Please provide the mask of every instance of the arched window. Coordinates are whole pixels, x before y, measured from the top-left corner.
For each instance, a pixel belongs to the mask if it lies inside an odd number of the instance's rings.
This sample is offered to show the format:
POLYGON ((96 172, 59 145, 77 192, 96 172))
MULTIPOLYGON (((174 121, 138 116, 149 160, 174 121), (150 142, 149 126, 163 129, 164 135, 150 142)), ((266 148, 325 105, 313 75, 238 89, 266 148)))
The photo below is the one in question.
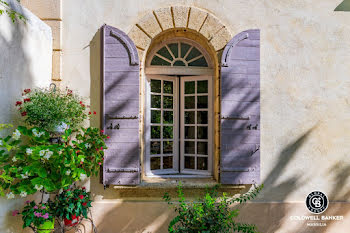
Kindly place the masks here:
POLYGON ((208 63, 205 57, 201 51, 194 45, 187 42, 181 41, 177 41, 179 42, 174 42, 166 44, 155 53, 151 61, 150 66, 175 66, 196 67, 208 67, 208 63))
POLYGON ((186 38, 179 37, 170 39, 158 44, 151 48, 146 59, 146 73, 149 74, 177 75, 204 75, 213 74, 212 63, 211 59, 208 53, 201 45, 194 41, 186 38))
POLYGON ((212 176, 212 150, 213 146, 212 127, 213 106, 212 63, 208 53, 197 42, 184 38, 173 38, 159 44, 152 48, 147 57, 146 64, 146 76, 147 80, 146 91, 146 155, 145 166, 147 175, 191 175, 212 176))

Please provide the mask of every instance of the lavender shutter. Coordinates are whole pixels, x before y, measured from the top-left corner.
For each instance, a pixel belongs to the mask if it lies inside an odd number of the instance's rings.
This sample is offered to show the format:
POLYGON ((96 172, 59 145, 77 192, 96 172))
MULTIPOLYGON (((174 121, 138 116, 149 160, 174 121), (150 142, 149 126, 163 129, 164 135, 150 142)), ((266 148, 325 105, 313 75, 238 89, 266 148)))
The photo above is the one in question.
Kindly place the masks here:
POLYGON ((228 43, 223 52, 221 64, 221 150, 220 173, 221 183, 226 184, 251 184, 260 182, 260 81, 260 30, 248 30, 238 34, 228 43))
POLYGON ((136 185, 140 183, 139 141, 139 60, 137 50, 134 44, 126 34, 118 29, 106 25, 102 27, 102 82, 102 109, 103 107, 102 125, 105 133, 111 137, 107 142, 108 149, 105 152, 105 157, 103 171, 103 185, 136 185))

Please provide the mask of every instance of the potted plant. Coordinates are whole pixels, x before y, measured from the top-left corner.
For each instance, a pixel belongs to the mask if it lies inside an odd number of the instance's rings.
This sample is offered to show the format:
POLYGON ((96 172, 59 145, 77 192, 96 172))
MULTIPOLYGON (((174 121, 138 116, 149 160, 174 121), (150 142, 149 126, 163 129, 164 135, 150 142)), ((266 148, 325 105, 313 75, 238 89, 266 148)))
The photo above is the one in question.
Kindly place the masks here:
POLYGON ((54 214, 58 219, 63 220, 65 226, 70 227, 74 226, 78 224, 81 218, 88 218, 87 214, 92 202, 90 195, 90 193, 86 191, 85 187, 80 188, 75 188, 63 190, 60 194, 56 196, 54 200, 49 202, 50 208, 54 210, 54 214))
POLYGON ((30 126, 35 126, 44 129, 52 134, 62 134, 67 129, 71 129, 74 131, 79 129, 83 122, 91 113, 88 106, 83 103, 83 99, 78 95, 74 94, 72 90, 68 89, 62 91, 59 89, 46 89, 39 88, 35 89, 25 89, 22 94, 22 98, 15 103, 26 124, 30 126))
MULTIPOLYGON (((105 142, 108 137, 102 133, 104 132, 92 127, 85 128, 81 126, 84 120, 92 113, 87 111, 87 106, 85 106, 79 96, 73 95, 72 91, 68 89, 62 93, 60 90, 38 89, 32 90, 26 89, 22 95, 24 99, 16 102, 21 114, 25 119, 27 126, 19 126, 9 135, 4 137, 0 137, 0 194, 5 195, 9 199, 15 198, 17 195, 24 198, 28 195, 38 192, 58 194, 59 190, 64 190, 71 186, 74 182, 85 179, 93 175, 97 175, 102 164, 104 155, 103 150, 107 148, 105 142), (52 142, 52 136, 60 134, 60 139, 55 143, 52 142), (62 125, 63 129, 56 129, 62 125)), ((3 129, 4 125, 0 125, 3 129)))
POLYGON ((23 224, 23 228, 29 227, 33 229, 33 231, 34 231, 38 233, 51 233, 54 228, 54 217, 48 205, 44 204, 38 204, 33 201, 32 202, 28 201, 27 200, 25 207, 24 207, 22 212, 16 211, 18 210, 13 211, 13 215, 14 217, 17 213, 18 214, 22 215, 23 224))

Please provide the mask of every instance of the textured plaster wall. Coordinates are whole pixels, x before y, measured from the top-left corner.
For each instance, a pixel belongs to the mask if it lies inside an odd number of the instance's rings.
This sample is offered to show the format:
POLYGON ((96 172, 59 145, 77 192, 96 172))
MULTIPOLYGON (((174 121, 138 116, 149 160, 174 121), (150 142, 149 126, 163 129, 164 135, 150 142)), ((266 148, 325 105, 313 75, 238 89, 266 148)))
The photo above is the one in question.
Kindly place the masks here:
MULTIPOLYGON (((209 1, 201 0, 185 1, 156 0, 148 1, 134 0, 126 1, 104 0, 76 0, 63 2, 63 85, 68 85, 87 97, 98 96, 99 64, 99 41, 98 30, 103 23, 117 27, 128 33, 144 16, 157 9, 176 5, 197 7, 218 17, 233 35, 247 29, 256 28, 261 29, 261 178, 265 185, 264 191, 258 200, 264 203, 255 203, 245 206, 243 212, 246 221, 256 222, 263 232, 342 232, 350 226, 343 225, 349 223, 350 180, 350 93, 350 13, 333 11, 342 0, 296 0, 292 1, 278 0, 261 1, 255 0, 217 0, 209 1), (346 219, 341 223, 332 223, 322 228, 305 228, 304 223, 290 221, 288 216, 307 214, 303 203, 307 194, 314 190, 322 190, 333 201, 347 202, 338 204, 333 202, 326 214, 341 214, 346 219)), ((171 213, 164 204, 147 195, 147 189, 140 197, 128 198, 113 188, 104 191, 102 185, 96 180, 92 180, 90 187, 96 198, 93 209, 94 219, 102 232, 151 232, 165 232, 171 213)), ((127 190, 134 194, 139 191, 127 190)), ((92 106, 98 107, 96 100, 92 106)))
MULTIPOLYGON (((21 98, 21 93, 25 88, 42 87, 48 87, 51 79, 52 43, 51 28, 45 24, 28 10, 22 7, 14 0, 9 0, 11 7, 17 11, 22 13, 27 19, 26 23, 21 22, 12 23, 10 19, 4 15, 0 16, 0 112, 0 123, 18 123, 18 113, 14 105, 17 99, 21 98)), ((21 232, 21 223, 19 218, 10 216, 12 210, 20 208, 24 202, 23 198, 9 201, 4 198, 0 198, 0 233, 11 232, 21 232)))
POLYGON ((176 5, 173 1, 85 1, 78 0, 65 2, 63 13, 64 23, 63 44, 63 68, 64 82, 78 90, 85 96, 89 96, 91 79, 90 54, 89 46, 95 34, 103 23, 117 27, 128 33, 142 17, 159 8, 175 5, 191 6, 200 8, 211 13, 220 19, 233 35, 247 29, 256 28, 261 29, 261 114, 262 118, 261 155, 261 177, 266 186, 262 201, 303 201, 310 190, 319 189, 329 194, 333 200, 350 200, 346 194, 350 186, 347 176, 350 164, 350 147, 348 143, 350 139, 349 77, 350 67, 350 13, 333 11, 339 2, 334 0, 312 1, 252 1, 177 1, 176 5), (342 177, 342 184, 337 184, 342 177))

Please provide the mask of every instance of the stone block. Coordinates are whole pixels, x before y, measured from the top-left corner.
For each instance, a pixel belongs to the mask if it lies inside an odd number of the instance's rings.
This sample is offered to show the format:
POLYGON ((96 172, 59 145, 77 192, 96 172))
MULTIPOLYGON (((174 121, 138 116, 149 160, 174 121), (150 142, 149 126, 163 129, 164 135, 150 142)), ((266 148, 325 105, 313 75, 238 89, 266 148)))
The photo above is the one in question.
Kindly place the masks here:
POLYGON ((154 37, 162 31, 162 30, 159 25, 154 15, 153 14, 149 14, 147 15, 141 19, 139 23, 138 23, 140 27, 148 33, 152 38, 154 37))
POLYGON ((173 22, 170 7, 166 8, 161 8, 155 11, 155 15, 156 14, 159 21, 162 26, 163 30, 166 30, 174 27, 173 24, 173 22))
POLYGON ((232 38, 233 37, 230 32, 226 27, 224 27, 216 34, 214 36, 210 42, 216 51, 217 51, 225 47, 226 45, 232 38))
POLYGON ((61 21, 57 21, 47 20, 49 21, 44 21, 46 24, 50 26, 52 30, 53 44, 53 49, 61 49, 62 47, 62 23, 61 21))
POLYGON ((191 8, 191 10, 189 18, 188 28, 190 28, 194 30, 199 31, 199 30, 208 14, 208 13, 201 10, 197 8, 191 8))
POLYGON ((200 31, 200 33, 204 35, 208 40, 211 40, 221 28, 223 28, 224 25, 215 17, 214 16, 209 14, 200 31))
POLYGON ((133 27, 129 33, 128 34, 128 35, 134 43, 137 46, 144 49, 150 44, 151 40, 145 33, 136 26, 133 26, 133 27))
POLYGON ((25 7, 27 8, 37 16, 42 19, 62 19, 62 0, 21 0, 21 4, 25 7))
POLYGON ((55 80, 60 80, 62 77, 62 52, 60 51, 53 51, 52 62, 52 79, 55 80))
POLYGON ((187 22, 188 16, 189 7, 179 6, 175 6, 171 9, 173 9, 173 15, 176 29, 177 28, 185 28, 187 26, 187 22))

